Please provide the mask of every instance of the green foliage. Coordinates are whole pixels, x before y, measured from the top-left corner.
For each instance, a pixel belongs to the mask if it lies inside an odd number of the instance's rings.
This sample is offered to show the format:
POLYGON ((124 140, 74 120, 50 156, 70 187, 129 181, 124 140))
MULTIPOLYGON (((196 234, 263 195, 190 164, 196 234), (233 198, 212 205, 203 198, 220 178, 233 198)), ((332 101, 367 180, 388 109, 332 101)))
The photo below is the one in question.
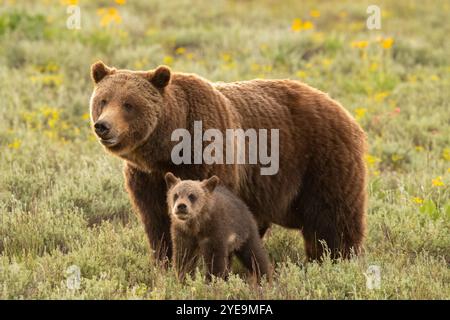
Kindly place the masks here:
POLYGON ((41 37, 43 33, 44 29, 46 25, 46 20, 44 15, 40 14, 34 15, 28 13, 24 11, 13 11, 9 13, 5 13, 0 15, 0 36, 10 32, 18 32, 22 36, 31 39, 35 39, 41 37))
POLYGON ((447 3, 438 6, 432 1, 379 1, 383 14, 382 31, 370 31, 365 28, 367 2, 341 1, 220 1, 213 5, 208 2, 134 0, 121 6, 112 1, 97 2, 81 0, 81 30, 70 30, 65 27, 67 16, 64 1, 29 1, 5 2, 0 10, 0 226, 0 299, 7 299, 311 299, 450 299, 450 115, 448 18, 450 7, 447 3), (274 280, 257 288, 248 283, 243 267, 235 261, 232 274, 227 282, 218 279, 206 284, 201 265, 195 277, 179 284, 173 270, 157 264, 150 253, 142 226, 133 213, 123 186, 122 162, 104 152, 89 128, 88 102, 92 88, 89 65, 99 59, 115 67, 147 70, 166 63, 176 71, 197 73, 213 81, 232 81, 256 78, 289 78, 304 81, 328 93, 342 103, 364 128, 368 137, 369 200, 367 237, 364 254, 349 261, 306 263, 301 233, 274 226, 264 240, 274 266, 274 280), (381 288, 371 290, 366 287, 367 270, 372 264, 381 268, 381 288), (71 265, 79 266, 81 273, 80 289, 67 287, 71 265), (118 10, 100 10, 104 5, 118 10))

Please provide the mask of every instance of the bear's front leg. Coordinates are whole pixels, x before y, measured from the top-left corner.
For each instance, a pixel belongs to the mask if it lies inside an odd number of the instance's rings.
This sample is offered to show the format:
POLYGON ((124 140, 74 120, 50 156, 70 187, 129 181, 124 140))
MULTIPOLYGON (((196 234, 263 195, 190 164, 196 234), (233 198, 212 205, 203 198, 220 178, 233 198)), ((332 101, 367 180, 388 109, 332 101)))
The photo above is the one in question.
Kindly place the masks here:
POLYGON ((154 252, 156 259, 163 262, 169 261, 172 255, 172 249, 170 237, 170 221, 167 209, 166 198, 166 185, 162 174, 154 173, 147 173, 139 170, 126 163, 124 170, 125 183, 126 188, 134 208, 138 213, 143 224, 148 238, 150 247, 154 252))

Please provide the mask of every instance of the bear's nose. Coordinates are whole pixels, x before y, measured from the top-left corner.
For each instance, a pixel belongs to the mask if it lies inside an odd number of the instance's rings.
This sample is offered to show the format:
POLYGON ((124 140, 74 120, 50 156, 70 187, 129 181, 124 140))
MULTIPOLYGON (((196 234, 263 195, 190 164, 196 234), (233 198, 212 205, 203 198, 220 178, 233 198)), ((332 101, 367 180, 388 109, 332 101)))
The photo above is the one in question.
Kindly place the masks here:
POLYGON ((181 212, 186 212, 187 207, 186 204, 182 203, 177 205, 177 210, 181 212))
POLYGON ((97 135, 103 138, 104 137, 108 134, 110 129, 110 125, 107 122, 103 121, 99 121, 94 124, 95 131, 97 135))

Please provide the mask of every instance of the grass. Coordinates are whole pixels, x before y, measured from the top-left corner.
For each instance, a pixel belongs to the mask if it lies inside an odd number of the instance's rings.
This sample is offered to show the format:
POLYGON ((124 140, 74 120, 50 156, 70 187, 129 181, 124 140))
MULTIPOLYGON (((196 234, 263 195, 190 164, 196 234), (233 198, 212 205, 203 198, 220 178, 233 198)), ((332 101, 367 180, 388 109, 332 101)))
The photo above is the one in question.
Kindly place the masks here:
POLYGON ((172 1, 129 1, 122 5, 109 1, 93 2, 81 1, 81 30, 66 29, 66 4, 74 1, 2 1, 0 12, 0 228, 0 299, 216 299, 450 299, 450 77, 448 4, 429 1, 378 1, 383 13, 381 30, 368 31, 365 26, 367 2, 292 1, 218 1, 213 5, 208 2, 172 1), (345 261, 306 264, 302 240, 298 233, 274 227, 264 242, 275 266, 274 281, 257 290, 247 284, 238 265, 228 282, 219 280, 207 285, 200 274, 185 284, 177 283, 172 269, 165 270, 151 259, 141 224, 133 213, 123 186, 122 163, 104 152, 90 131, 87 113, 92 84, 89 78, 89 66, 98 59, 120 68, 151 69, 164 62, 177 71, 194 72, 216 81, 230 81, 257 78, 290 78, 302 80, 328 93, 342 103, 356 118, 367 132, 370 146, 367 162, 370 170, 368 232, 364 256, 345 261), (381 266, 381 287, 373 290, 367 288, 365 274, 370 265, 381 266), (81 283, 79 289, 67 288, 71 264, 81 269, 81 283), (97 10, 102 7, 113 7, 117 10, 97 10))

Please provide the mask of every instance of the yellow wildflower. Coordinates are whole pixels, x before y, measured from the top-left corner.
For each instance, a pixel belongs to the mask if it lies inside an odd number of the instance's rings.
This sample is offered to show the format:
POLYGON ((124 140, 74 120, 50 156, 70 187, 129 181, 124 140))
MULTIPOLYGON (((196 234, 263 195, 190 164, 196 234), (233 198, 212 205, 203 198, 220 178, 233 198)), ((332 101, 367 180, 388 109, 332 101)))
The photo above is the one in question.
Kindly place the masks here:
POLYGON ((375 170, 371 172, 373 176, 379 176, 380 175, 380 171, 379 170, 375 170))
POLYGON ((378 64, 376 62, 372 62, 369 68, 369 71, 372 72, 376 72, 378 69, 378 64))
POLYGON ((30 79, 32 83, 40 83, 44 85, 57 87, 61 85, 63 81, 63 79, 62 75, 58 74, 43 74, 45 75, 31 76, 30 79))
POLYGON ((442 176, 439 176, 434 179, 432 179, 432 185, 436 187, 440 187, 444 186, 444 182, 442 180, 442 176))
POLYGON ((89 120, 90 118, 90 117, 89 113, 85 113, 82 115, 82 119, 85 120, 89 120))
POLYGON ((63 5, 68 5, 66 6, 73 5, 78 5, 78 2, 80 1, 76 0, 60 0, 60 3, 63 5))
POLYGON ((376 166, 377 163, 381 162, 381 159, 375 156, 368 154, 366 156, 366 162, 368 166, 369 167, 371 168, 376 166))
POLYGON ((367 113, 367 109, 365 108, 356 108, 354 112, 355 112, 355 118, 356 120, 360 120, 360 119, 364 118, 365 114, 367 113))
POLYGON ((146 58, 141 58, 143 59, 139 59, 134 62, 134 65, 135 69, 143 69, 147 64, 148 66, 148 59, 146 58))
POLYGON ((392 46, 394 42, 394 39, 390 37, 389 38, 383 39, 381 41, 381 45, 383 49, 390 49, 392 46))
POLYGON ((296 74, 297 76, 297 77, 301 78, 305 78, 307 77, 307 73, 305 71, 301 70, 299 70, 299 72, 298 70, 296 74))
POLYGON ((421 204, 425 201, 421 198, 419 197, 414 197, 413 196, 412 201, 417 204, 421 204))
POLYGON ((294 19, 291 26, 291 30, 295 32, 299 32, 303 30, 309 30, 313 28, 314 26, 312 22, 310 21, 301 22, 303 21, 297 17, 296 19, 294 19))
POLYGON ((14 141, 12 143, 8 144, 8 148, 13 149, 19 149, 21 145, 21 141, 17 139, 14 139, 14 141))
POLYGON ((389 92, 380 92, 376 94, 375 93, 374 97, 373 97, 376 102, 380 102, 384 101, 384 100, 389 94, 389 92))
POLYGON ((122 22, 122 17, 121 17, 117 8, 111 7, 109 8, 101 8, 97 10, 97 14, 101 17, 100 24, 100 26, 104 27, 109 25, 113 23, 117 24, 121 24, 122 22))
POLYGON ((222 60, 227 63, 228 63, 232 61, 232 58, 231 54, 227 53, 223 53, 222 56, 222 60))
POLYGON ((309 30, 313 28, 314 26, 312 22, 310 21, 305 21, 303 25, 303 29, 305 30, 309 30))
POLYGON ((295 19, 294 19, 291 26, 291 30, 295 32, 297 32, 301 31, 303 26, 302 24, 302 20, 298 18, 297 18, 295 19))
POLYGON ((351 47, 356 48, 363 49, 367 47, 368 45, 368 41, 355 41, 351 42, 351 47))
POLYGON ((267 73, 270 73, 272 70, 272 66, 270 65, 263 65, 262 68, 263 71, 267 73))
POLYGON ((392 16, 392 13, 390 11, 386 10, 382 10, 381 14, 382 18, 388 18, 392 16))
POLYGON ((363 30, 366 26, 366 24, 359 21, 355 21, 347 24, 350 32, 355 32, 363 30))
POLYGON ((182 47, 178 47, 175 51, 175 53, 179 55, 183 55, 186 51, 186 48, 182 47))
POLYGON ((163 60, 163 64, 170 65, 172 64, 174 60, 172 56, 168 55, 164 57, 163 60))
POLYGON ((326 58, 321 61, 323 66, 325 67, 329 67, 333 62, 333 60, 331 59, 326 58))
POLYGON ((435 75, 431 75, 430 78, 431 81, 439 81, 440 80, 439 76, 435 75))
POLYGON ((40 108, 40 112, 44 115, 45 118, 50 119, 58 120, 59 118, 59 111, 55 108, 53 108, 48 106, 44 106, 40 108))
POLYGON ((257 63, 252 63, 250 67, 251 69, 251 71, 256 72, 260 70, 261 66, 257 63))
POLYGON ((419 145, 420 146, 415 146, 415 150, 418 152, 423 152, 424 150, 424 148, 423 147, 419 145))
POLYGON ((49 138, 50 139, 57 139, 57 132, 49 130, 44 130, 43 132, 45 136, 49 138))
POLYGON ((45 69, 49 72, 58 72, 60 68, 59 67, 56 63, 52 62, 49 62, 45 67, 45 69))
POLYGON ((442 153, 442 156, 444 160, 449 161, 450 161, 450 148, 445 148, 442 153))
POLYGON ((398 154, 392 154, 391 156, 391 160, 394 162, 396 162, 403 159, 403 156, 398 154))
POLYGON ((119 5, 125 5, 126 4, 126 0, 115 0, 115 2, 119 5))
POLYGON ((54 128, 56 127, 57 123, 57 119, 51 118, 49 119, 48 119, 47 123, 49 128, 53 129, 54 128))
POLYGON ((310 12, 310 16, 314 18, 316 18, 320 17, 320 11, 318 10, 311 10, 310 12))

